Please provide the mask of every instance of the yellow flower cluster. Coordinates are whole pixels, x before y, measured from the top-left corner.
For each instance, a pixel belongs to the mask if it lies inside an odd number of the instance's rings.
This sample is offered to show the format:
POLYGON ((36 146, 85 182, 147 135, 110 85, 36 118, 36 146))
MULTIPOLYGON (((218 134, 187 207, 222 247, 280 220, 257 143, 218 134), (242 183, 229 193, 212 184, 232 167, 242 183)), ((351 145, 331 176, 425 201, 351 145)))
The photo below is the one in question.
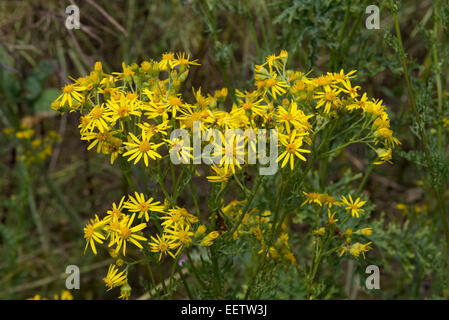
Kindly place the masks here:
POLYGON ((340 230, 351 217, 359 218, 359 215, 365 211, 362 207, 367 203, 358 197, 354 200, 350 194, 347 196, 341 196, 341 201, 336 201, 335 197, 326 193, 308 192, 303 192, 305 199, 301 206, 303 206, 307 204, 317 206, 318 208, 327 207, 328 217, 325 226, 322 226, 317 229, 311 231, 314 236, 323 237, 328 230, 331 238, 333 234, 338 234, 341 238, 345 238, 344 243, 339 247, 340 257, 346 252, 348 252, 356 258, 368 251, 372 248, 370 246, 371 242, 364 244, 357 242, 351 244, 353 234, 367 237, 371 235, 373 231, 371 227, 366 227, 354 232, 351 228, 347 228, 344 235, 340 230), (341 222, 340 219, 336 218, 337 212, 330 209, 334 206, 337 207, 343 207, 348 214, 346 216, 341 222))
MULTIPOLYGON (((96 63, 94 70, 87 76, 79 78, 62 88, 62 93, 52 105, 55 110, 81 113, 79 128, 82 140, 89 141, 88 149, 96 148, 97 152, 110 155, 111 164, 120 156, 136 164, 142 160, 147 167, 151 161, 163 158, 165 154, 175 150, 183 160, 188 160, 191 148, 180 141, 171 141, 166 138, 175 129, 193 129, 193 123, 200 120, 202 133, 212 128, 223 131, 227 129, 252 129, 257 133, 259 129, 277 129, 279 133, 279 155, 277 160, 283 167, 287 165, 293 170, 297 159, 306 162, 315 133, 319 131, 326 119, 347 119, 347 131, 359 125, 368 132, 365 136, 356 135, 353 142, 368 143, 376 152, 378 157, 377 164, 391 161, 393 147, 400 143, 394 136, 390 128, 389 118, 382 100, 368 99, 365 92, 361 97, 358 92, 359 87, 351 85, 351 79, 355 77, 355 70, 346 74, 342 71, 313 78, 301 72, 286 69, 288 53, 283 51, 278 55, 270 55, 264 64, 255 66, 254 82, 256 89, 252 91, 235 91, 236 99, 229 108, 226 104, 228 93, 227 89, 216 90, 214 94, 203 94, 200 88, 194 92, 195 102, 187 103, 179 91, 189 72, 190 66, 199 64, 184 54, 165 53, 159 61, 152 60, 130 65, 122 64, 122 72, 105 73, 100 62, 96 63)), ((245 162, 248 152, 248 137, 236 136, 233 141, 235 145, 233 152, 229 154, 224 147, 218 152, 223 156, 220 164, 212 164, 209 182, 224 182, 243 166, 239 160, 242 156, 245 162)))

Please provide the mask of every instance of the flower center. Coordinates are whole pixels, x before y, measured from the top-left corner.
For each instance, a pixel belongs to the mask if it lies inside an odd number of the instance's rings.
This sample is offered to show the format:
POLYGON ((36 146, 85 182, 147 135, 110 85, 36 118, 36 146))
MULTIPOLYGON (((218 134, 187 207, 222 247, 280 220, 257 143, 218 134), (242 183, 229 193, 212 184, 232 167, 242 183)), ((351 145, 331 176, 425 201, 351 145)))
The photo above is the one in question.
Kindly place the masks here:
POLYGON ((293 144, 289 144, 286 146, 286 150, 290 153, 295 153, 296 149, 295 145, 293 144))
POLYGON ((151 147, 150 143, 147 141, 142 141, 139 146, 139 151, 143 153, 149 151, 151 147))
POLYGON ((95 107, 91 112, 91 114, 92 118, 96 120, 100 118, 103 112, 102 108, 98 107, 95 107))

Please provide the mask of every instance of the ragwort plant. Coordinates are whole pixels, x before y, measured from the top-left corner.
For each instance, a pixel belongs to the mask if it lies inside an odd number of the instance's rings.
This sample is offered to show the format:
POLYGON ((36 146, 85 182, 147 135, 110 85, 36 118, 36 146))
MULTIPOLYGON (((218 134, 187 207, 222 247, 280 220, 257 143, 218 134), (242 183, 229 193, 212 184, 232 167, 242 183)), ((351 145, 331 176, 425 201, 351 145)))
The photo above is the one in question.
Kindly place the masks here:
POLYGON ((98 61, 90 75, 76 79, 62 89, 62 93, 52 104, 52 108, 61 112, 78 112, 80 116, 79 130, 88 147, 105 156, 122 170, 125 194, 115 202, 107 212, 96 213, 84 229, 87 250, 97 254, 98 250, 108 250, 115 262, 110 265, 103 279, 108 290, 120 287, 120 298, 129 299, 133 288, 140 284, 131 282, 131 275, 138 268, 146 268, 147 279, 142 282, 148 298, 168 298, 182 289, 189 298, 270 298, 286 296, 277 279, 295 276, 292 286, 301 287, 295 297, 314 298, 345 295, 332 271, 340 272, 346 260, 351 258, 360 266, 374 245, 370 236, 376 232, 367 220, 372 207, 361 193, 367 177, 374 166, 392 161, 392 150, 400 144, 390 128, 390 120, 382 100, 370 98, 353 83, 357 71, 329 73, 317 76, 287 68, 288 52, 284 51, 268 56, 263 64, 254 66, 254 90, 234 90, 236 100, 230 106, 227 88, 216 90, 212 95, 193 88, 194 101, 187 103, 182 94, 183 84, 192 68, 200 64, 183 53, 165 53, 160 60, 145 61, 140 64, 123 65, 120 72, 106 74, 98 61), (257 133, 269 128, 264 144, 277 133, 278 138, 273 148, 279 150, 274 161, 280 166, 274 175, 261 175, 258 170, 265 165, 249 162, 249 151, 256 148, 248 136, 233 134, 224 147, 218 143, 226 129, 252 129, 257 133), (370 157, 370 165, 357 190, 350 189, 350 182, 357 178, 347 172, 339 182, 330 181, 328 166, 346 148, 354 144, 366 146, 370 157), (207 207, 199 204, 193 177, 202 176, 189 147, 202 135, 201 148, 211 144, 220 161, 207 164, 209 174, 200 178, 210 185, 207 207), (183 206, 179 200, 183 194, 193 200, 193 208, 183 206), (176 129, 188 130, 189 138, 172 137, 176 129), (209 129, 219 129, 221 137, 209 134, 209 129), (198 121, 202 124, 199 132, 194 129, 198 121), (170 271, 164 274, 163 270, 168 264, 170 271), (173 159, 178 159, 182 163, 175 165, 173 159))

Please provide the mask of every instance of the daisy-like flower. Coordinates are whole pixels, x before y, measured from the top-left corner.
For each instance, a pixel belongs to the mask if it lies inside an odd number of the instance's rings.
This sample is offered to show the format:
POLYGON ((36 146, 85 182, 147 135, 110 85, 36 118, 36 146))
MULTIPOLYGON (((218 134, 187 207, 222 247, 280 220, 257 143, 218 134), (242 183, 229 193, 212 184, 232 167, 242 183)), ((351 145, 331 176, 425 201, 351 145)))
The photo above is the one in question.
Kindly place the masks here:
POLYGON ((83 98, 79 92, 85 90, 85 88, 77 86, 74 84, 66 84, 62 90, 62 94, 55 100, 60 100, 60 106, 64 106, 67 101, 71 109, 73 105, 73 100, 80 102, 84 99, 83 98))
POLYGON ((266 79, 264 82, 264 86, 266 89, 265 93, 270 90, 272 95, 275 100, 277 96, 277 95, 281 95, 285 93, 288 86, 288 84, 284 81, 277 79, 277 75, 276 73, 272 73, 270 78, 266 79))
POLYGON ((135 192, 135 198, 129 195, 129 200, 123 206, 131 212, 137 212, 139 213, 138 217, 139 219, 145 216, 145 219, 148 223, 149 219, 149 211, 158 212, 164 213, 164 206, 160 205, 160 201, 153 202, 153 198, 151 197, 147 200, 145 200, 144 194, 135 192))
POLYGON ((140 141, 133 133, 129 132, 129 136, 132 141, 130 142, 124 142, 125 145, 131 148, 131 149, 123 154, 124 157, 130 156, 127 161, 132 161, 134 158, 134 164, 137 164, 141 159, 143 157, 145 165, 148 167, 149 163, 149 158, 155 160, 158 158, 163 158, 160 154, 155 151, 164 143, 155 144, 149 141, 152 136, 147 134, 146 130, 142 130, 142 138, 140 141))
POLYGON ((182 249, 184 247, 188 247, 192 242, 192 238, 194 235, 194 233, 190 231, 190 227, 189 225, 183 226, 178 225, 174 225, 174 226, 164 229, 167 234, 167 239, 172 240, 173 240, 175 244, 175 248, 178 247, 178 249, 176 253, 175 254, 176 257, 182 249))
POLYGON ((108 269, 108 272, 106 276, 103 280, 105 283, 106 287, 108 287, 108 291, 115 287, 120 286, 126 282, 127 280, 127 275, 123 272, 125 271, 119 272, 117 271, 119 271, 117 267, 113 264, 111 264, 108 269))
POLYGON ((365 210, 360 208, 367 202, 365 201, 361 201, 359 197, 354 201, 353 200, 350 194, 347 199, 345 196, 341 196, 342 203, 346 206, 346 210, 353 216, 351 217, 357 216, 355 217, 359 218, 359 213, 361 213, 365 211, 365 210))
POLYGON ((329 85, 325 85, 324 87, 324 91, 318 92, 313 98, 318 100, 316 107, 316 109, 318 109, 323 106, 324 106, 324 113, 329 113, 332 106, 334 104, 337 102, 338 98, 339 91, 336 89, 332 89, 329 85))
POLYGON ((168 254, 175 259, 176 258, 174 254, 173 254, 171 250, 176 248, 175 240, 171 240, 167 238, 167 235, 163 234, 161 238, 157 233, 156 238, 152 236, 151 237, 152 242, 149 242, 151 252, 158 253, 159 253, 159 261, 161 260, 162 256, 162 255, 166 255, 168 254))
POLYGON ((91 131, 93 132, 88 132, 82 133, 81 140, 85 140, 89 141, 93 140, 89 145, 87 149, 88 150, 90 150, 96 146, 97 146, 97 153, 103 152, 101 153, 106 154, 108 154, 110 149, 109 150, 109 145, 113 139, 113 134, 116 132, 108 131, 91 131))
POLYGON ((96 242, 100 244, 103 244, 103 242, 106 238, 105 237, 101 232, 105 224, 105 222, 104 221, 100 221, 97 215, 95 215, 95 220, 92 219, 85 227, 84 230, 84 237, 86 240, 86 245, 84 250, 84 254, 89 244, 95 256, 97 253, 95 242, 96 242))
POLYGON ((360 95, 356 92, 360 89, 360 86, 354 86, 354 88, 349 80, 344 80, 346 81, 341 81, 341 85, 342 83, 343 87, 335 87, 339 92, 343 92, 349 94, 352 99, 354 99, 358 97, 360 95))
POLYGON ((124 208, 124 204, 125 196, 123 196, 120 201, 118 207, 115 203, 115 201, 112 205, 112 209, 107 211, 107 216, 103 219, 106 221, 114 220, 118 220, 124 216, 124 213, 122 212, 124 208))
POLYGON ((303 191, 303 195, 304 194, 306 198, 304 202, 300 205, 303 206, 306 204, 311 204, 315 203, 321 206, 323 205, 321 201, 320 200, 320 194, 316 192, 310 192, 308 193, 303 191))
POLYGON ((294 166, 294 158, 296 157, 303 161, 306 161, 306 158, 300 153, 311 153, 311 151, 306 149, 302 149, 301 147, 303 143, 303 136, 306 134, 297 134, 295 130, 289 135, 280 135, 279 139, 282 145, 285 147, 285 151, 278 157, 277 162, 279 162, 284 159, 281 166, 283 168, 289 161, 291 170, 293 170, 294 166))
POLYGON ((370 101, 369 101, 366 93, 364 93, 360 99, 356 98, 355 98, 353 103, 350 104, 346 107, 348 111, 351 111, 359 109, 365 110, 367 102, 368 103, 370 103, 370 101))
POLYGON ((344 74, 344 70, 342 68, 339 73, 327 73, 327 74, 333 81, 338 83, 342 83, 346 81, 350 81, 348 80, 357 76, 354 74, 358 71, 355 70, 352 70, 346 74, 344 74))
POLYGON ((162 70, 167 70, 169 66, 170 67, 173 62, 175 58, 175 57, 174 53, 170 52, 166 53, 164 53, 160 62, 159 63, 159 68, 162 70))
POLYGON ((118 120, 122 120, 128 118, 132 115, 139 117, 141 116, 141 112, 137 110, 136 106, 135 101, 131 100, 121 92, 119 100, 112 99, 108 100, 107 105, 110 111, 109 113, 111 116, 111 122, 114 123, 118 120))
POLYGON ((310 128, 310 124, 308 122, 309 117, 310 119, 313 115, 306 116, 302 110, 298 110, 296 102, 293 101, 290 105, 288 112, 284 107, 280 106, 278 108, 278 112, 277 119, 278 123, 284 125, 286 130, 287 134, 290 134, 291 130, 291 126, 295 128, 295 129, 299 129, 306 130, 310 128))
POLYGON ((102 105, 97 105, 88 113, 86 117, 90 120, 84 131, 92 131, 96 128, 98 128, 98 130, 103 132, 108 130, 109 124, 110 124, 112 119, 110 114, 106 108, 105 109, 104 104, 100 104, 102 105))
POLYGON ((132 243, 141 249, 143 248, 139 241, 147 241, 147 238, 137 234, 136 233, 140 231, 146 227, 146 223, 141 223, 133 227, 131 227, 135 217, 135 212, 130 219, 123 219, 119 224, 118 230, 112 230, 116 232, 116 236, 113 241, 110 242, 109 245, 110 246, 117 244, 116 251, 118 253, 122 247, 123 249, 123 255, 126 256, 126 247, 128 242, 132 243))
POLYGON ((165 228, 176 225, 184 226, 185 225, 190 225, 198 222, 198 218, 194 215, 190 214, 187 210, 187 209, 176 206, 175 208, 169 209, 168 210, 167 215, 163 217, 161 217, 161 220, 165 220, 162 224, 165 228))
POLYGON ((183 51, 182 53, 178 53, 176 54, 176 58, 174 59, 170 62, 171 66, 172 69, 176 67, 177 66, 182 66, 189 67, 190 65, 194 65, 198 66, 200 65, 197 61, 199 60, 190 60, 190 55, 186 55, 183 51))

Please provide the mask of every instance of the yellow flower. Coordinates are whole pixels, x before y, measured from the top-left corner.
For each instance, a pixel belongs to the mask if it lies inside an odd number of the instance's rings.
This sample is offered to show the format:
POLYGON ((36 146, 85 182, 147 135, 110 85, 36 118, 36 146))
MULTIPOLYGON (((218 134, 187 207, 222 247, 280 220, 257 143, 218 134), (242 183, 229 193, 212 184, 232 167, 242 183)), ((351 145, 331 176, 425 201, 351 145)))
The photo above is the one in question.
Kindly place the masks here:
POLYGON ((79 92, 85 90, 85 88, 76 86, 75 84, 67 84, 62 90, 63 93, 56 99, 61 101, 60 102, 60 106, 63 106, 68 102, 70 108, 72 108, 74 100, 78 102, 82 102, 83 98, 79 92))
POLYGON ((122 92, 119 100, 113 99, 108 100, 106 103, 110 111, 109 114, 111 117, 111 122, 114 123, 118 120, 122 120, 128 118, 132 115, 139 117, 141 116, 141 112, 137 110, 135 102, 126 97, 122 92))
POLYGON ((277 78, 277 74, 273 73, 272 73, 270 78, 269 78, 264 81, 265 93, 270 90, 272 95, 275 100, 277 96, 277 95, 281 95, 285 93, 288 86, 288 84, 284 81, 278 80, 277 78))
POLYGON ((114 230, 116 232, 116 236, 114 240, 110 242, 109 247, 117 243, 116 252, 119 252, 123 246, 123 255, 126 256, 126 247, 128 241, 132 243, 141 249, 143 248, 141 244, 137 241, 145 241, 148 239, 144 237, 136 234, 134 234, 140 231, 146 227, 146 223, 142 223, 135 226, 131 227, 135 217, 135 214, 133 214, 130 219, 125 219, 120 222, 118 229, 114 230))
POLYGON ((193 232, 189 231, 190 227, 189 225, 183 226, 185 227, 181 226, 174 225, 169 228, 166 228, 165 231, 167 234, 167 239, 173 240, 175 244, 175 248, 179 247, 176 253, 175 254, 176 257, 185 245, 185 247, 191 246, 190 245, 192 241, 192 237, 194 234, 193 232))
POLYGON ((159 256, 159 261, 160 261, 163 254, 165 255, 168 254, 174 258, 175 258, 175 255, 169 250, 176 248, 175 240, 167 238, 167 235, 163 234, 161 238, 159 235, 156 235, 157 238, 156 238, 152 236, 151 237, 152 242, 149 242, 151 252, 160 253, 159 256))
POLYGON ((109 267, 107 275, 103 280, 104 280, 106 287, 108 287, 108 291, 115 287, 120 286, 126 282, 127 280, 127 276, 123 271, 121 272, 117 272, 119 271, 117 267, 115 265, 111 264, 109 267))
POLYGON ((131 148, 131 149, 123 154, 124 157, 130 156, 127 161, 132 161, 134 158, 134 164, 137 164, 141 159, 143 157, 145 165, 148 167, 149 163, 149 158, 155 160, 158 158, 163 158, 160 154, 155 151, 164 143, 155 144, 150 142, 151 136, 147 134, 145 130, 142 130, 142 138, 140 141, 133 133, 129 132, 129 136, 132 141, 130 142, 124 142, 125 145, 131 148))
POLYGON ((329 113, 330 110, 333 104, 337 103, 339 91, 337 89, 333 89, 329 86, 327 85, 325 86, 324 87, 324 91, 318 92, 314 97, 314 99, 319 99, 318 103, 317 101, 316 109, 318 109, 323 106, 324 106, 324 113, 329 113))
POLYGON ((89 121, 87 125, 82 132, 87 131, 85 130, 92 131, 96 128, 98 128, 98 130, 103 132, 108 130, 109 124, 110 124, 112 119, 110 115, 104 106, 104 104, 100 104, 102 105, 97 105, 88 113, 86 117, 89 121))
POLYGON ((312 117, 313 115, 306 116, 302 110, 298 110, 296 102, 293 101, 290 105, 290 109, 288 111, 281 106, 278 107, 278 111, 277 122, 285 126, 288 135, 290 131, 292 125, 294 129, 301 130, 307 130, 311 127, 307 120, 312 117))
POLYGON ((126 66, 125 62, 122 62, 122 67, 123 71, 122 73, 114 72, 112 73, 116 75, 116 79, 118 80, 122 80, 122 79, 126 80, 130 80, 131 77, 135 75, 134 71, 131 70, 131 66, 126 66))
POLYGON ((195 60, 190 61, 190 55, 187 55, 187 57, 183 51, 182 53, 178 53, 176 54, 176 58, 172 60, 170 64, 172 69, 176 67, 177 66, 183 66, 187 67, 190 65, 194 65, 199 66, 200 64, 195 60))
POLYGON ((306 197, 305 201, 300 205, 303 206, 306 204, 310 204, 315 203, 321 206, 322 206, 322 202, 320 200, 320 194, 315 192, 312 192, 308 193, 303 191, 303 193, 306 197))
POLYGON ((290 160, 290 169, 293 170, 294 166, 294 158, 296 157, 303 161, 306 161, 306 158, 299 152, 306 153, 311 153, 310 150, 300 148, 303 143, 303 134, 297 134, 295 130, 288 136, 280 135, 279 139, 281 143, 285 148, 285 151, 278 157, 277 162, 279 162, 284 159, 281 166, 283 168, 290 160))
POLYGON ((97 252, 95 245, 95 242, 102 244, 103 244, 103 240, 105 240, 106 239, 104 235, 100 232, 102 229, 104 225, 104 221, 100 221, 96 215, 96 219, 87 224, 84 229, 84 237, 86 240, 86 245, 84 251, 84 253, 89 245, 96 256, 97 252))
POLYGON ((377 144, 380 139, 383 142, 386 147, 395 147, 395 145, 400 145, 401 143, 398 139, 393 136, 393 131, 388 128, 384 127, 380 127, 376 132, 377 137, 378 137, 376 142, 377 144))
POLYGON ((129 195, 129 200, 125 203, 124 207, 130 211, 139 213, 138 217, 139 219, 145 216, 145 219, 148 223, 149 219, 149 211, 159 212, 164 213, 164 206, 160 205, 160 201, 153 202, 153 198, 151 197, 147 200, 145 200, 144 194, 135 192, 135 198, 129 195))
POLYGON ((365 210, 360 208, 367 202, 365 201, 361 201, 359 197, 354 201, 353 200, 351 196, 352 195, 348 195, 348 199, 344 196, 342 196, 342 201, 345 206, 346 204, 346 210, 350 211, 350 212, 353 217, 356 216, 358 219, 359 217, 359 213, 364 212, 364 211, 365 210))

